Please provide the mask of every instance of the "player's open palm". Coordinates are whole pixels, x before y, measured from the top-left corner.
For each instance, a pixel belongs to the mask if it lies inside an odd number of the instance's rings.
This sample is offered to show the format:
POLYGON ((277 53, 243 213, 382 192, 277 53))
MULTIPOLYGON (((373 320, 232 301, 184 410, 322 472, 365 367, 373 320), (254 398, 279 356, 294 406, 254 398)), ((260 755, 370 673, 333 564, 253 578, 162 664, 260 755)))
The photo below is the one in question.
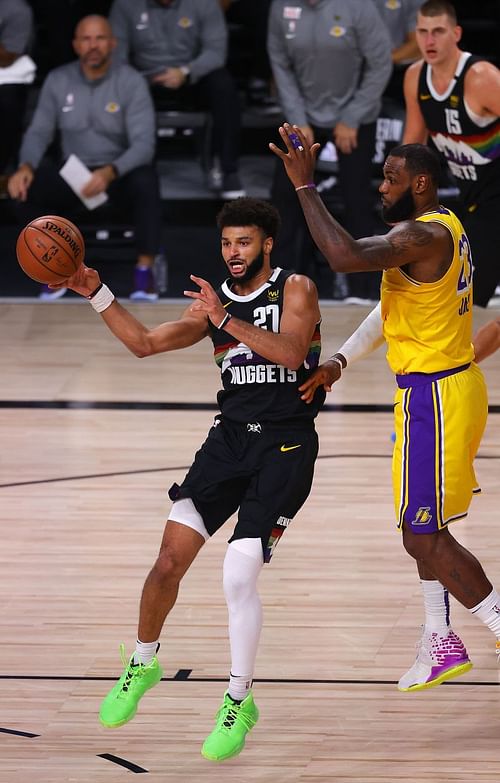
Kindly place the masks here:
POLYGON ((308 379, 299 387, 299 391, 302 392, 301 397, 308 404, 312 402, 316 389, 322 385, 325 391, 330 392, 334 383, 341 378, 341 367, 338 361, 332 360, 328 360, 317 367, 308 379))

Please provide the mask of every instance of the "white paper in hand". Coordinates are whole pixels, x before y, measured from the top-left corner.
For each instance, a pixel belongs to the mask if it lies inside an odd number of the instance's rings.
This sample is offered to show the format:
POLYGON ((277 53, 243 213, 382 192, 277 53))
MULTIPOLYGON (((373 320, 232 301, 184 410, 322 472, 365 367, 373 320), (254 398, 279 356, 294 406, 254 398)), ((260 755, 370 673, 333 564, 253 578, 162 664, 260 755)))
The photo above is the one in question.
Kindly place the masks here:
POLYGON ((71 154, 60 170, 59 173, 69 186, 89 210, 93 210, 108 200, 108 195, 104 192, 89 198, 82 196, 81 191, 92 175, 92 173, 75 154, 71 154))

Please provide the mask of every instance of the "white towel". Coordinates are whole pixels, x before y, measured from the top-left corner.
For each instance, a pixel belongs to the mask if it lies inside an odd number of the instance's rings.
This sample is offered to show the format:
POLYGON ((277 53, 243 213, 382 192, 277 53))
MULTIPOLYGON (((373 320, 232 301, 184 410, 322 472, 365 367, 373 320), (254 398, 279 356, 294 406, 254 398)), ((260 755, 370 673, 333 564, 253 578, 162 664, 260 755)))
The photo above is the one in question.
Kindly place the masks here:
POLYGON ((8 67, 0 68, 0 85, 11 84, 31 84, 34 80, 36 72, 36 66, 33 60, 27 55, 22 55, 9 66, 8 67))

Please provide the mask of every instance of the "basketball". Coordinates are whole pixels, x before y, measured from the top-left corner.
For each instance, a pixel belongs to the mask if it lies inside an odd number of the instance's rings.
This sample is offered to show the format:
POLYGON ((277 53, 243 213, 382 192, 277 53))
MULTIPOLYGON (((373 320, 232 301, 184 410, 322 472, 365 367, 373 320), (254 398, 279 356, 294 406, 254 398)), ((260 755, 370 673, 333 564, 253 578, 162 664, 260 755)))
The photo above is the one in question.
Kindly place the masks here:
POLYGON ((19 265, 30 278, 41 283, 50 284, 62 283, 76 271, 84 258, 85 252, 84 241, 80 231, 73 223, 62 217, 49 215, 37 218, 25 226, 18 236, 16 247, 16 254, 19 265))

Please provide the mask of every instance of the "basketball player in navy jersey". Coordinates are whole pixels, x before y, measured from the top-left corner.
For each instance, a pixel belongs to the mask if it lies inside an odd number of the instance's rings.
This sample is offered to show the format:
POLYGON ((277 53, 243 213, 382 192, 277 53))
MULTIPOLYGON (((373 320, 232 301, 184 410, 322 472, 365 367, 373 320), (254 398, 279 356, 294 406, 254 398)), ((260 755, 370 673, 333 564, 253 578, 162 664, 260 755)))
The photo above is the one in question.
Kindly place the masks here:
POLYGON ((461 218, 472 247, 474 270, 474 304, 486 307, 500 281, 500 71, 493 64, 460 49, 458 45, 462 33, 453 5, 445 0, 427 0, 421 7, 417 17, 416 38, 423 59, 411 65, 405 73, 404 86, 406 117, 403 143, 425 142, 429 138, 446 161, 460 191, 461 218))
POLYGON ((168 613, 175 604, 180 581, 205 542, 238 510, 238 519, 228 546, 223 569, 224 591, 228 607, 231 654, 230 681, 212 733, 206 739, 201 753, 210 760, 221 761, 241 752, 248 732, 255 724, 259 715, 250 690, 263 616, 256 583, 264 562, 270 561, 279 540, 309 495, 319 443, 313 422, 326 396, 320 388, 311 406, 301 400, 298 390, 320 361, 320 315, 316 287, 309 278, 271 266, 271 253, 280 220, 277 210, 262 199, 242 198, 226 203, 218 217, 224 259, 229 276, 217 291, 202 278, 190 277, 200 290, 185 293, 194 300, 179 320, 148 329, 119 304, 96 271, 83 266, 64 284, 88 298, 113 334, 134 354, 141 357, 188 347, 209 336, 213 344, 215 360, 220 369, 223 388, 218 395, 219 413, 183 482, 168 491, 173 504, 164 533, 159 556, 145 582, 141 599, 137 646, 122 675, 101 705, 100 720, 106 727, 118 727, 134 717, 140 697, 163 677, 157 654, 160 633, 168 613))

